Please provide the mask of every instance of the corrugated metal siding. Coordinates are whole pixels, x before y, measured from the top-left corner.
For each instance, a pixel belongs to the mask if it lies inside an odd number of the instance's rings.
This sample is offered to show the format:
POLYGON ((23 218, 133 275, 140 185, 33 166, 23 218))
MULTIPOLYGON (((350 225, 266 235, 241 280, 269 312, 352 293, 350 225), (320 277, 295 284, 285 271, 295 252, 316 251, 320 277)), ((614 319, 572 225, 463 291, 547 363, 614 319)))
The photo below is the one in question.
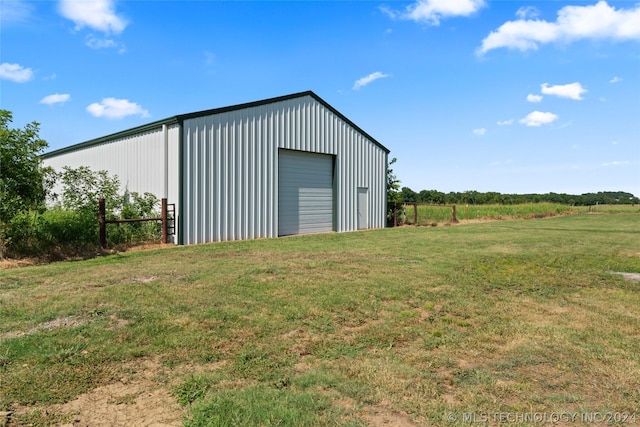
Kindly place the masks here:
POLYGON ((168 187, 165 191, 165 135, 162 127, 136 135, 104 142, 98 145, 45 158, 43 162, 45 166, 50 166, 60 172, 65 165, 74 168, 85 166, 95 171, 106 170, 112 175, 118 176, 122 189, 140 193, 149 192, 162 199, 166 195, 170 203, 178 203, 178 147, 179 125, 172 125, 167 128, 168 147, 167 180, 168 187))
POLYGON ((184 140, 184 228, 183 243, 188 244, 225 240, 277 237, 278 201, 278 148, 335 155, 336 232, 357 230, 357 187, 369 187, 369 224, 371 228, 382 228, 385 224, 386 172, 386 152, 309 95, 279 102, 197 118, 186 119, 183 124, 184 140))
POLYGON ((167 187, 166 194, 162 194, 168 198, 168 203, 172 203, 176 205, 176 214, 178 211, 179 197, 180 191, 179 186, 180 182, 179 173, 179 144, 181 127, 177 125, 167 127, 167 163, 168 167, 167 174, 167 187))
POLYGON ((277 152, 274 146, 261 142, 262 136, 268 132, 264 124, 245 116, 243 111, 233 111, 225 114, 202 117, 185 121, 184 128, 184 243, 189 244, 225 240, 250 239, 264 237, 274 237, 274 205, 277 177, 275 169, 277 152))

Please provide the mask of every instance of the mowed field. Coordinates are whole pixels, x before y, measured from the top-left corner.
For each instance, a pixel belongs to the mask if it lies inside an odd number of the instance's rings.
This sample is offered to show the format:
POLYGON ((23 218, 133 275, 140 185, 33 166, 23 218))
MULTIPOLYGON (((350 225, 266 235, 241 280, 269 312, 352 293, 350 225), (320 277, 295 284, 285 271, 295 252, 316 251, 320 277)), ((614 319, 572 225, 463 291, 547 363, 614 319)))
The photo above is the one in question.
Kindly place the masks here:
POLYGON ((592 213, 552 218, 471 223, 447 227, 412 227, 133 251, 86 260, 0 270, 0 409, 9 425, 94 425, 285 426, 429 426, 485 424, 492 425, 539 425, 542 416, 581 426, 609 419, 623 425, 640 425, 640 283, 636 275, 619 273, 640 273, 640 213, 592 213))

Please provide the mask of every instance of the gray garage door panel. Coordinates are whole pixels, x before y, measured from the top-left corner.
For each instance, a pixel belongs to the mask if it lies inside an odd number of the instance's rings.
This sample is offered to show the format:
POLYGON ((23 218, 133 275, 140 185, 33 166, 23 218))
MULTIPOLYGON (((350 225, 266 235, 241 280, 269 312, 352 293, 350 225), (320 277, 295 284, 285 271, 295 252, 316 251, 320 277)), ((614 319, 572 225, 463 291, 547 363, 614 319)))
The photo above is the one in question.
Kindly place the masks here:
POLYGON ((279 158, 278 179, 279 191, 278 208, 279 212, 278 231, 279 235, 303 234, 332 231, 334 222, 333 207, 333 157, 329 155, 285 150, 279 150, 279 158))

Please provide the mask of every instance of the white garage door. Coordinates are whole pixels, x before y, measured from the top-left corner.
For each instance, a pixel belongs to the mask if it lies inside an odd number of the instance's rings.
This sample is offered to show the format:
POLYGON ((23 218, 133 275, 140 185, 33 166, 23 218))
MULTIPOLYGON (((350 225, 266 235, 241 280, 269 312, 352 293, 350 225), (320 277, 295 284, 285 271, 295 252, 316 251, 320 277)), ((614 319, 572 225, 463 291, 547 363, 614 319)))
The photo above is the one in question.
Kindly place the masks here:
POLYGON ((278 212, 279 210, 278 232, 279 236, 333 231, 333 157, 329 155, 286 150, 279 150, 278 182, 279 189, 278 212))

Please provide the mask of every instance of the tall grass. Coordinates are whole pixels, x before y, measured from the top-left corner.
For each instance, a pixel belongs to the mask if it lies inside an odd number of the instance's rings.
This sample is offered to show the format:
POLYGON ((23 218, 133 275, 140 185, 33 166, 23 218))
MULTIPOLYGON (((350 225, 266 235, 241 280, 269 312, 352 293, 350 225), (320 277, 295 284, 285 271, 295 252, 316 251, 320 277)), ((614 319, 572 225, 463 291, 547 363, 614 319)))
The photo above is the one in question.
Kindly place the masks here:
MULTIPOLYGON (((584 210, 567 205, 550 203, 532 203, 528 204, 506 205, 459 205, 455 207, 457 221, 493 220, 510 219, 526 219, 539 218, 574 213, 584 210)), ((401 223, 416 225, 436 225, 440 223, 453 222, 453 206, 417 205, 417 224, 415 220, 415 206, 407 203, 403 208, 398 210, 398 215, 401 223)))
POLYGON ((631 205, 627 204, 625 205, 597 205, 582 207, 581 212, 599 213, 640 213, 640 205, 631 205))

